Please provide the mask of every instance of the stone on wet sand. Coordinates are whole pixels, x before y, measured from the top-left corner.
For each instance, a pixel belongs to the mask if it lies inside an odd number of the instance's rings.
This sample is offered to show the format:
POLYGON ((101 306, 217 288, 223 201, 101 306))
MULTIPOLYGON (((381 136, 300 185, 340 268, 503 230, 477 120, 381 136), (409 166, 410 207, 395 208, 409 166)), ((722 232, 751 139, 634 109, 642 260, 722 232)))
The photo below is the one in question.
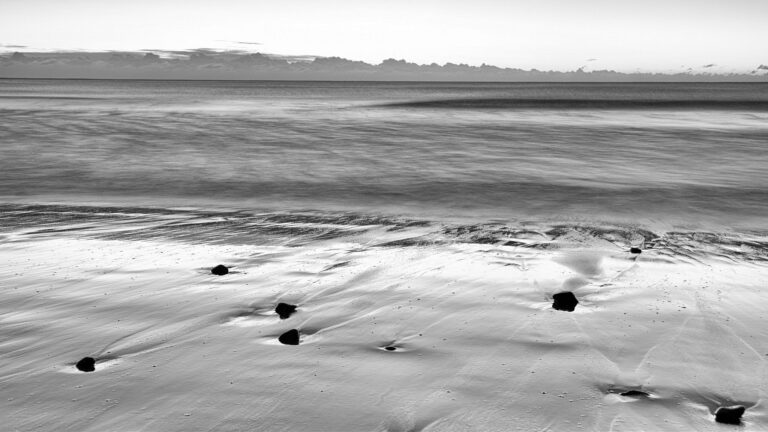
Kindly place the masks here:
POLYGON ((211 273, 218 276, 226 275, 229 272, 228 267, 225 266, 220 264, 211 269, 211 273))
POLYGON ((290 317, 296 310, 298 306, 285 303, 279 303, 275 309, 275 311, 281 319, 286 319, 290 317))
POLYGON ((288 345, 299 345, 299 330, 293 329, 286 332, 279 336, 278 340, 283 344, 288 345))
POLYGON ((629 390, 624 392, 620 393, 620 395, 625 397, 640 398, 647 398, 651 395, 643 391, 637 390, 629 390))
POLYGON ((733 406, 729 407, 722 407, 718 408, 715 414, 715 418, 716 422, 721 423, 728 424, 737 425, 741 424, 741 418, 745 411, 745 407, 741 406, 733 406))
POLYGON ((91 357, 85 357, 78 361, 75 366, 79 370, 85 372, 91 372, 95 371, 95 359, 91 357))
POLYGON ((572 292, 562 292, 553 295, 553 303, 552 307, 557 310, 566 311, 570 312, 574 311, 576 306, 579 302, 575 296, 572 292))

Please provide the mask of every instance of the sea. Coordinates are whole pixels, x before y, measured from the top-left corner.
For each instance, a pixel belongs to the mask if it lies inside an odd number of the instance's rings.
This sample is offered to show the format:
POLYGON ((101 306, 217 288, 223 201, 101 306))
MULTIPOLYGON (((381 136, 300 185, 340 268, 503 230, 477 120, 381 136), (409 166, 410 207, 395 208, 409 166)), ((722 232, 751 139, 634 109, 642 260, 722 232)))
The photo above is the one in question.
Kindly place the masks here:
POLYGON ((316 210, 442 218, 496 219, 598 220, 768 228, 768 83, 594 83, 480 83, 68 80, 24 80, 0 79, 0 196, 4 202, 118 205, 278 211, 316 210))

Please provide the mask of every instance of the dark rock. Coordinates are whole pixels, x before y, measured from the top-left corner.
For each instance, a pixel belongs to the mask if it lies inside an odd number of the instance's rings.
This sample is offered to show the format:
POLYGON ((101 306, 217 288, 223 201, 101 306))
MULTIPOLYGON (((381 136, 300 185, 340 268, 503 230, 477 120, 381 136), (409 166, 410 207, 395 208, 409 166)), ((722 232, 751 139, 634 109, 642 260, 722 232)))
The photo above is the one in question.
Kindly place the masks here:
POLYGON ((296 310, 298 306, 284 303, 279 303, 275 309, 275 311, 281 319, 286 319, 290 317, 296 310))
POLYGON ((227 266, 222 265, 218 265, 211 269, 212 274, 220 276, 228 274, 229 271, 227 266))
POLYGON ((579 302, 575 296, 572 292, 562 292, 553 295, 554 302, 552 307, 557 310, 572 312, 576 306, 579 302))
POLYGON ((722 407, 718 408, 715 414, 715 421, 721 423, 728 424, 737 425, 741 424, 741 418, 744 413, 746 408, 742 406, 733 406, 731 407, 722 407))
POLYGON ((630 390, 620 393, 621 396, 637 398, 647 398, 650 396, 648 393, 638 390, 630 390))
POLYGON ((299 345, 299 330, 293 329, 286 332, 279 336, 278 340, 283 344, 288 345, 299 345))
POLYGON ((396 347, 392 346, 389 346, 385 347, 385 350, 390 351, 395 351, 396 349, 396 347))
POLYGON ((636 247, 631 247, 630 250, 631 253, 634 254, 638 254, 642 253, 642 250, 640 248, 636 247))
POLYGON ((79 370, 85 372, 91 372, 95 371, 95 359, 91 357, 85 357, 77 362, 75 366, 79 370))

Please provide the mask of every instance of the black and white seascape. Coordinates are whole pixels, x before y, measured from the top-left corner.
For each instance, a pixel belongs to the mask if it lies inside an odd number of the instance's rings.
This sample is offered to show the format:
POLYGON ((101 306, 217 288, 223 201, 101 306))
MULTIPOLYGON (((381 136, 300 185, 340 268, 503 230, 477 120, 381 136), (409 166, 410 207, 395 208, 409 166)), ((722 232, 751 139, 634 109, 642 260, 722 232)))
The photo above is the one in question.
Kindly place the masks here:
POLYGON ((758 1, 649 3, 634 19, 630 9, 595 0, 584 5, 608 8, 604 17, 583 14, 566 2, 425 3, 297 2, 291 14, 284 6, 227 1, 218 4, 74 2, 67 7, 43 0, 0 5, 0 353, 1 430, 26 431, 524 431, 766 430, 765 390, 768 385, 768 63, 738 38, 766 35, 767 7, 758 1), (525 28, 525 18, 541 18, 546 35, 519 43, 520 68, 495 45, 508 30, 490 25, 506 17, 525 28), (723 25, 698 41, 634 36, 643 22, 653 22, 657 36, 713 22, 723 25), (134 43, 107 31, 105 23, 130 22, 143 8, 150 14, 143 31, 127 25, 134 43), (628 28, 622 48, 587 35, 620 22, 628 28), (433 31, 464 17, 473 23, 446 36, 454 48, 435 45, 433 31), (299 38, 295 27, 283 42, 255 42, 280 36, 277 23, 307 26, 307 38, 299 38), (50 35, 22 27, 20 20, 37 10, 50 35), (174 14, 189 18, 174 31, 154 21, 174 14), (217 10, 230 25, 192 26, 217 10), (399 14, 424 25, 418 30, 387 19, 399 14), (393 38, 364 38, 364 29, 393 32, 393 38), (674 49, 685 50, 684 67, 667 57, 674 49), (250 27, 242 16, 259 13, 262 27, 250 27), (79 32, 61 26, 56 16, 81 24, 79 32), (553 31, 555 23, 573 31, 571 39, 553 31), (409 59, 380 62, 394 51, 409 59), (584 64, 569 62, 574 49, 582 54, 584 64), (448 54, 455 63, 430 65, 448 54), (476 61, 482 53, 499 68, 476 61))

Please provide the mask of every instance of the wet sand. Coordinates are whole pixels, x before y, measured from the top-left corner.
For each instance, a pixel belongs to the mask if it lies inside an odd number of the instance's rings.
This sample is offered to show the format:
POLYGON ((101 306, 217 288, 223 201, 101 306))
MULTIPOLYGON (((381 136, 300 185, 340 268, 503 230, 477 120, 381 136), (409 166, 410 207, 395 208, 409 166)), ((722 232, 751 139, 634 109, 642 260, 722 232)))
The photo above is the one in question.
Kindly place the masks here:
POLYGON ((553 234, 532 248, 533 233, 508 234, 505 241, 485 241, 470 229, 442 229, 458 236, 454 241, 429 242, 431 227, 371 228, 356 235, 291 243, 216 244, 123 235, 114 222, 86 224, 98 237, 64 229, 6 232, 0 244, 0 300, 0 382, 3 389, 5 426, 12 430, 130 431, 143 430, 291 431, 626 430, 734 430, 735 426, 715 423, 715 411, 722 406, 744 405, 743 423, 749 431, 768 428, 764 396, 766 386, 768 266, 765 252, 731 245, 732 254, 696 245, 701 254, 682 254, 683 241, 647 243, 640 254, 630 253, 631 244, 587 236, 578 230, 553 234), (579 301, 572 312, 553 309, 553 295, 571 291, 579 301), (93 372, 79 371, 74 364, 88 355, 96 360, 93 372), (277 339, 294 328, 299 334, 299 345, 286 345, 277 339), (282 302, 297 307, 285 320, 274 310, 282 302), (230 273, 216 276, 210 270, 221 263, 230 273), (478 241, 457 241, 467 235, 478 241))

